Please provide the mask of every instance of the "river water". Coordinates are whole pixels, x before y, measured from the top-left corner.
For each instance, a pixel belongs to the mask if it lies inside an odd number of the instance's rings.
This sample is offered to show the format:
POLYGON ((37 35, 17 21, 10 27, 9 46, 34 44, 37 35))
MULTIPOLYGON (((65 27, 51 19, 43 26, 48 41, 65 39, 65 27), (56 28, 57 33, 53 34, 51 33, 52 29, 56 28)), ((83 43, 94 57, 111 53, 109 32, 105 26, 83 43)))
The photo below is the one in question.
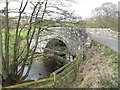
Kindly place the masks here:
MULTIPOLYGON (((49 68, 45 66, 44 61, 42 60, 36 61, 38 60, 34 61, 31 68, 28 76, 25 80, 38 80, 38 79, 46 77, 50 75, 53 71, 49 66, 49 68)), ((23 76, 24 74, 25 76, 26 71, 27 73, 28 66, 26 66, 24 70, 23 76)), ((19 68, 17 69, 20 69, 20 65, 19 68)))
MULTIPOLYGON (((46 77, 48 77, 51 73, 59 68, 58 66, 60 66, 56 63, 57 62, 53 60, 53 61, 38 60, 35 60, 32 65, 28 76, 25 80, 36 80, 46 77)), ((71 60, 72 62, 73 58, 71 55, 70 57, 66 57, 66 61, 67 59, 69 63, 71 60)), ((27 71, 28 67, 27 64, 24 70, 23 74, 24 76, 27 71)), ((21 68, 19 65, 18 70, 21 68)))

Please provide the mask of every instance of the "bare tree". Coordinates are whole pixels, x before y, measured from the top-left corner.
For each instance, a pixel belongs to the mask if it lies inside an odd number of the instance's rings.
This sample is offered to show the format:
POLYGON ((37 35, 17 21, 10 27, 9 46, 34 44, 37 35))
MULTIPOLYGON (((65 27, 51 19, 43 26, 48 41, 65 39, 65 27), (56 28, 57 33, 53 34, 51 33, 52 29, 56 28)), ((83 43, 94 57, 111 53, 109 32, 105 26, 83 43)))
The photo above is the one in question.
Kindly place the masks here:
POLYGON ((0 85, 2 85, 2 19, 0 15, 0 85))
MULTIPOLYGON (((11 85, 12 84, 19 83, 26 79, 26 78, 28 75, 31 68, 31 66, 33 62, 34 57, 36 53, 35 52, 39 42, 38 43, 39 35, 41 32, 49 27, 53 27, 55 25, 51 25, 45 24, 45 17, 50 17, 49 14, 52 13, 57 13, 57 14, 61 12, 66 11, 59 8, 61 7, 54 5, 50 3, 50 0, 40 0, 36 1, 30 0, 21 0, 21 2, 20 6, 17 11, 16 10, 10 10, 8 6, 10 2, 7 1, 9 0, 6 0, 5 15, 6 18, 5 23, 5 29, 4 33, 5 39, 3 45, 6 48, 2 51, 3 55, 2 62, 3 67, 2 70, 3 82, 3 86, 11 85), (15 19, 15 27, 13 28, 15 31, 15 33, 12 39, 13 39, 14 42, 13 43, 9 42, 11 41, 10 29, 11 30, 9 22, 10 22, 10 19, 9 14, 11 13, 17 13, 18 15, 15 19), (24 70, 27 62, 29 62, 28 69, 24 76, 23 74, 24 70), (26 12, 26 8, 27 9, 29 5, 32 5, 31 10, 32 12, 30 13, 26 12), (57 8, 59 11, 60 12, 55 12, 50 9, 49 11, 48 7, 52 6, 52 10, 53 8, 57 8), (24 42, 23 41, 21 38, 21 33, 25 31, 26 31, 26 34, 24 38, 24 42), (35 42, 34 46, 31 50, 31 44, 34 37, 35 42), (25 23, 22 22, 24 17, 26 17, 25 23), (12 51, 11 51, 11 43, 12 45, 12 51), (18 66, 21 66, 19 70, 18 67, 18 66), (10 55, 11 53, 9 52, 12 52, 12 54, 12 55, 10 55), (23 44, 23 42, 24 43, 24 47, 23 44)), ((14 0, 17 1, 19 0, 14 0)), ((53 20, 52 18, 51 20, 53 20)))
POLYGON ((2 61, 3 65, 3 69, 2 67, 3 71, 2 69, 4 77, 5 78, 7 78, 9 73, 9 27, 8 22, 9 24, 8 15, 8 0, 6 0, 6 4, 5 13, 6 18, 5 21, 6 19, 5 30, 5 51, 4 49, 5 53, 4 57, 2 61))
POLYGON ((23 48, 23 50, 19 50, 22 48, 18 48, 20 47, 20 36, 23 29, 22 27, 20 30, 20 26, 22 14, 23 14, 28 3, 28 0, 23 5, 23 0, 22 0, 19 10, 19 14, 17 23, 15 31, 15 38, 14 42, 15 40, 13 47, 13 56, 12 63, 10 63, 9 54, 9 36, 10 38, 9 29, 9 25, 8 8, 8 0, 6 0, 6 8, 5 13, 6 18, 5 39, 5 50, 4 57, 2 61, 3 61, 3 78, 5 82, 5 86, 6 85, 12 84, 20 82, 26 78, 27 77, 31 67, 32 63, 32 62, 36 48, 38 43, 38 39, 40 32, 42 29, 42 23, 47 5, 48 0, 46 0, 42 2, 39 1, 35 3, 33 11, 31 14, 31 15, 28 25, 28 29, 27 33, 26 42, 25 48, 23 48), (33 21, 33 17, 35 14, 35 18, 37 21, 38 14, 40 11, 41 7, 44 7, 44 11, 42 12, 42 16, 38 23, 37 24, 39 24, 39 28, 36 28, 36 24, 35 22, 33 25, 32 19, 33 21), (30 51, 30 47, 33 37, 35 33, 36 30, 37 32, 37 36, 35 46, 33 51, 32 52, 30 51), (27 60, 28 60, 28 56, 29 58, 30 63, 28 67, 29 67, 25 75, 23 77, 23 73, 25 66, 27 60), (22 65, 19 71, 18 70, 18 66, 21 64, 22 65), (21 54, 25 53, 25 55, 24 56, 21 54), (26 47, 26 52, 25 50, 26 47), (11 68, 12 70, 9 69, 11 68), (29 54, 31 53, 31 55, 29 54))

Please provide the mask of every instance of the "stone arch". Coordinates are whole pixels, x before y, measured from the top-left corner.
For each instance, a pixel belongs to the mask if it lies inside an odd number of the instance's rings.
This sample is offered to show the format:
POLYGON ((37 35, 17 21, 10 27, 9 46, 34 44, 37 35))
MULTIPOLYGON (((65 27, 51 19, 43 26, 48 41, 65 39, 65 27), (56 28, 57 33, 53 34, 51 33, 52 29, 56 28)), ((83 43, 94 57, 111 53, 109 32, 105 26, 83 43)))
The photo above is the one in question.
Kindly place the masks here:
POLYGON ((51 38, 47 43, 44 49, 43 53, 46 55, 48 54, 49 55, 54 55, 55 53, 60 56, 67 60, 68 61, 70 61, 74 59, 75 57, 74 58, 75 54, 74 56, 73 54, 70 50, 70 48, 68 42, 63 39, 60 37, 54 37, 56 38, 51 38), (61 44, 62 44, 62 45, 61 46, 61 44), (51 45, 52 45, 52 46, 51 47, 51 45))
POLYGON ((61 40, 64 44, 65 42, 65 44, 69 50, 71 54, 74 54, 71 48, 69 40, 66 38, 61 37, 57 35, 52 35, 49 37, 44 38, 44 40, 42 39, 40 40, 37 48, 38 50, 35 51, 39 52, 43 52, 45 50, 42 50, 46 47, 47 43, 54 39, 56 39, 61 40))
MULTIPOLYGON (((86 39, 86 36, 83 30, 79 29, 64 28, 50 28, 52 29, 45 30, 40 33, 39 38, 39 44, 38 44, 36 52, 41 52, 45 51, 41 48, 45 48, 45 47, 49 41, 55 38, 56 39, 58 39, 64 42, 68 48, 70 52, 72 55, 76 55, 78 53, 82 53, 84 50, 84 46, 85 48, 84 44, 86 39)), ((34 39, 31 46, 34 46, 34 41, 35 41, 34 39)))

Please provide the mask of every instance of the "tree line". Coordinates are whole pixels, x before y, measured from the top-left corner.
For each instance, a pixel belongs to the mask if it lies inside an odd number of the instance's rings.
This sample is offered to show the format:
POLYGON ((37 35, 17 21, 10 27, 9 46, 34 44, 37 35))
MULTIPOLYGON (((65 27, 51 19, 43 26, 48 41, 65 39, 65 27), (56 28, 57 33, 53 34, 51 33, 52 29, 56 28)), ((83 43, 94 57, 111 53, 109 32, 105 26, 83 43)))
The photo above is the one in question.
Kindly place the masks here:
POLYGON ((117 5, 112 3, 113 2, 105 2, 107 3, 103 3, 100 7, 96 7, 92 12, 92 17, 88 19, 85 20, 86 24, 86 27, 97 28, 110 28, 115 31, 118 31, 118 6, 117 5))

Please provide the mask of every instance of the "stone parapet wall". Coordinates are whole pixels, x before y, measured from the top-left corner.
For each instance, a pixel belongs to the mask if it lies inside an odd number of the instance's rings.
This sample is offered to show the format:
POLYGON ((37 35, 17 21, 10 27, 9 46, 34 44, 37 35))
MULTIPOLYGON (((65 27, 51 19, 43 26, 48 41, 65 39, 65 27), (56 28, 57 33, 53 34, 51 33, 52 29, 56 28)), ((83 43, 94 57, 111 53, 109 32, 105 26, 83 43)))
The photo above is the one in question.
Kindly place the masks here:
POLYGON ((112 38, 117 38, 118 36, 118 32, 116 32, 112 30, 109 28, 86 28, 86 32, 89 34, 94 35, 98 35, 112 38))

